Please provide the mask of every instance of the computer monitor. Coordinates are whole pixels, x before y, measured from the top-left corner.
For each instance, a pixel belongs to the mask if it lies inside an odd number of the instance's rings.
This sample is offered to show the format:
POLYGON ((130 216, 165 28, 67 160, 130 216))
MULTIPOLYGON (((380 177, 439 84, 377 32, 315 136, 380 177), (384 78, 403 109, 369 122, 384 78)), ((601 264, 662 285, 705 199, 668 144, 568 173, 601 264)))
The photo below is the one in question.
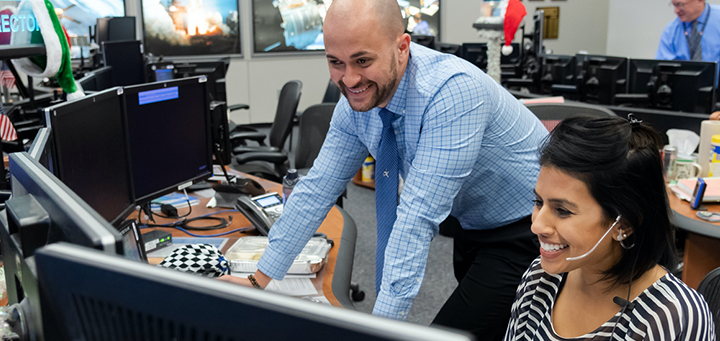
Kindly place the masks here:
POLYGON ((437 42, 435 44, 436 51, 437 50, 443 53, 451 54, 456 56, 461 57, 462 51, 462 45, 456 44, 437 42))
POLYGON ((543 40, 544 38, 544 10, 539 9, 534 12, 533 18, 533 31, 531 41, 532 45, 529 51, 537 57, 542 57, 545 53, 545 49, 543 40))
POLYGON ((423 46, 431 49, 435 49, 435 37, 431 35, 411 35, 411 41, 423 46))
POLYGON ((542 74, 541 79, 541 93, 546 94, 555 94, 553 90, 554 88, 556 92, 560 89, 571 88, 577 93, 576 80, 576 60, 574 56, 562 55, 545 55, 543 58, 542 74), (553 87, 556 85, 565 86, 563 87, 553 87))
POLYGON ((43 340, 40 303, 35 264, 35 253, 37 249, 47 244, 63 241, 99 250, 103 253, 121 255, 123 249, 121 236, 113 227, 69 188, 25 152, 9 154, 9 164, 12 186, 12 198, 5 202, 7 215, 0 215, 0 238, 7 290, 8 304, 23 303, 25 307, 26 327, 30 335, 27 339, 36 340, 43 340))
POLYGON ((112 67, 110 66, 105 66, 89 72, 85 73, 84 77, 78 80, 84 91, 100 91, 108 89, 115 86, 114 81, 112 67))
POLYGON ((230 135, 229 123, 227 113, 227 104, 223 101, 214 101, 210 103, 212 138, 213 150, 216 164, 227 165, 231 163, 232 157, 232 144, 229 137, 230 135))
POLYGON ((713 62, 653 60, 641 59, 630 59, 629 92, 637 104, 660 109, 696 113, 711 113, 715 106, 715 76, 717 72, 717 64, 713 62))
POLYGON ((315 340, 319 339, 338 340, 404 340, 467 341, 473 338, 467 335, 406 322, 376 317, 372 315, 266 292, 176 271, 133 262, 72 245, 57 244, 46 247, 37 253, 38 280, 43 294, 43 308, 59 318, 57 334, 60 340, 106 339, 137 340, 161 339, 166 340, 186 340, 200 338, 204 340, 315 340))
POLYGON ((45 109, 46 119, 52 129, 51 157, 50 170, 65 184, 104 218, 116 226, 125 219, 135 207, 127 137, 125 129, 122 92, 122 88, 113 88, 78 99, 62 103, 45 109))
POLYGON ((203 180, 212 175, 212 151, 208 94, 206 77, 202 76, 124 87, 125 105, 129 136, 131 162, 136 203, 142 203, 179 189, 196 181, 203 180))
POLYGON ((45 147, 49 144, 49 141, 51 132, 51 128, 47 127, 40 128, 34 139, 28 152, 33 159, 37 161, 47 169, 49 169, 47 162, 43 163, 43 159, 47 160, 47 153, 49 149, 45 147))
POLYGON ((142 49, 141 41, 107 41, 102 43, 103 55, 105 66, 113 66, 113 78, 115 86, 124 86, 145 83, 145 64, 142 49))
POLYGON ((476 66, 482 70, 487 70, 487 45, 484 43, 463 43, 462 46, 461 58, 466 60, 476 66))
POLYGON ((177 78, 184 78, 205 75, 208 81, 207 84, 209 92, 212 97, 211 100, 223 100, 227 97, 224 92, 226 88, 217 86, 218 80, 224 79, 229 65, 229 58, 225 58, 218 61, 191 62, 185 63, 174 63, 174 73, 177 78))
POLYGON ((627 92, 627 81, 628 59, 623 57, 616 57, 597 55, 591 55, 577 54, 576 59, 580 68, 578 78, 578 87, 580 91, 582 101, 589 103, 612 105, 615 103, 615 94, 627 92))
POLYGON ((146 70, 147 82, 165 81, 175 79, 174 72, 175 74, 174 65, 172 62, 157 62, 155 63, 148 63, 146 66, 146 70))
POLYGON ((132 41, 136 40, 136 34, 135 17, 131 16, 126 16, 124 17, 109 17, 97 18, 96 25, 96 41, 100 46, 103 42, 122 41, 132 41))

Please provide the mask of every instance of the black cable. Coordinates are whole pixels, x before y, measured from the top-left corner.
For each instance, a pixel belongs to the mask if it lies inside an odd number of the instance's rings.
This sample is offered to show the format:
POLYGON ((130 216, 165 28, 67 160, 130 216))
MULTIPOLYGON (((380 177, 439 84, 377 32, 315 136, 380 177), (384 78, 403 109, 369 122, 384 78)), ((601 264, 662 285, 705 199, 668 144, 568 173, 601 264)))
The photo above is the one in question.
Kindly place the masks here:
POLYGON ((639 256, 637 253, 634 261, 631 267, 630 277, 631 276, 628 288, 628 290, 624 304, 619 316, 614 325, 612 331, 611 329, 610 337, 612 340, 614 333, 614 332, 618 324, 625 313, 627 307, 631 305, 632 304, 630 301, 632 282, 632 278, 634 274, 634 269, 639 256))

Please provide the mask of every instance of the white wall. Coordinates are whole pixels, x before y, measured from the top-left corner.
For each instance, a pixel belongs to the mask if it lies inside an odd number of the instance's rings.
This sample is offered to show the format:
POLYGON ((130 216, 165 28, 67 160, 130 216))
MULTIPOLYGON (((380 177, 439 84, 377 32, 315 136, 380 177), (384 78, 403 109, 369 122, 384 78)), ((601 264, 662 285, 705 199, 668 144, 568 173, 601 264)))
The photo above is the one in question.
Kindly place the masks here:
MULTIPOLYGON (((544 0, 540 1, 533 1, 523 0, 527 13, 524 21, 529 34, 532 30, 532 18, 536 7, 560 7, 560 17, 558 39, 545 40, 545 46, 550 49, 556 54, 574 54, 581 50, 594 54, 605 54, 607 41, 609 0, 579 0, 557 1, 544 0)), ((476 42, 480 41, 472 24, 480 15, 480 0, 444 0, 443 5, 442 24, 442 42, 460 44, 466 42, 476 42)), ((515 38, 515 43, 520 41, 520 29, 515 38)))
MULTIPOLYGON (((662 31, 669 22, 676 18, 672 6, 668 5, 670 1, 646 0, 610 0, 607 47, 605 52, 609 55, 624 56, 635 58, 641 58, 654 59, 662 31)), ((705 0, 711 4, 720 4, 720 0, 705 0)))
MULTIPOLYGON (((329 77, 329 73, 324 56, 321 52, 317 54, 285 56, 252 56, 250 0, 240 0, 241 38, 244 56, 240 57, 233 57, 226 78, 228 104, 245 103, 250 105, 250 111, 240 110, 231 114, 231 119, 237 123, 249 123, 272 122, 278 102, 277 96, 284 83, 296 79, 304 82, 299 110, 303 110, 309 106, 318 103, 322 100, 329 77)), ((614 0, 603 0, 533 1, 523 0, 528 12, 525 19, 530 29, 534 8, 545 6, 560 6, 560 18, 559 39, 545 41, 546 46, 559 54, 573 54, 582 49, 595 54, 604 54, 607 42, 608 22, 608 2, 614 0)), ((452 43, 475 42, 480 41, 471 25, 480 15, 480 0, 444 0, 441 21, 442 41, 452 43)), ((135 15, 138 19, 138 39, 142 38, 141 11, 140 0, 126 0, 127 15, 135 15)))

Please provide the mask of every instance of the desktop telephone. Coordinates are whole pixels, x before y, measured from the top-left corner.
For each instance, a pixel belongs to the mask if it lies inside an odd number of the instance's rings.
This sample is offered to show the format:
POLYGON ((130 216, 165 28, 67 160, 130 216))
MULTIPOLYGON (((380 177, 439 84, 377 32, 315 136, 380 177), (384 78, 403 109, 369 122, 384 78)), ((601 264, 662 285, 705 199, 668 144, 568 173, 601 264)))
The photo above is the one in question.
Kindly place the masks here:
POLYGON ((236 207, 242 214, 246 216, 256 229, 263 235, 268 235, 270 228, 282 213, 283 209, 282 199, 278 193, 274 192, 266 194, 253 197, 241 196, 237 199, 236 207))

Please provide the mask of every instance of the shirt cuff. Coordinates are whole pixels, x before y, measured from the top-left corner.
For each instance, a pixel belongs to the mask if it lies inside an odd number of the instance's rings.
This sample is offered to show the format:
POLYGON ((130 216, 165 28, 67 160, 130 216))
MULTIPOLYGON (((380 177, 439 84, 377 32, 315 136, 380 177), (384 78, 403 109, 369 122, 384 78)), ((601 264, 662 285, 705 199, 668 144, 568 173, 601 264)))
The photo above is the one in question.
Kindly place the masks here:
POLYGON ((259 261, 257 267, 262 273, 276 280, 282 280, 285 275, 294 261, 295 257, 287 253, 277 250, 270 244, 266 249, 259 261))
POLYGON ((392 297, 386 293, 380 292, 376 301, 372 314, 376 316, 389 318, 397 320, 405 320, 412 305, 413 299, 409 298, 402 298, 392 297))

